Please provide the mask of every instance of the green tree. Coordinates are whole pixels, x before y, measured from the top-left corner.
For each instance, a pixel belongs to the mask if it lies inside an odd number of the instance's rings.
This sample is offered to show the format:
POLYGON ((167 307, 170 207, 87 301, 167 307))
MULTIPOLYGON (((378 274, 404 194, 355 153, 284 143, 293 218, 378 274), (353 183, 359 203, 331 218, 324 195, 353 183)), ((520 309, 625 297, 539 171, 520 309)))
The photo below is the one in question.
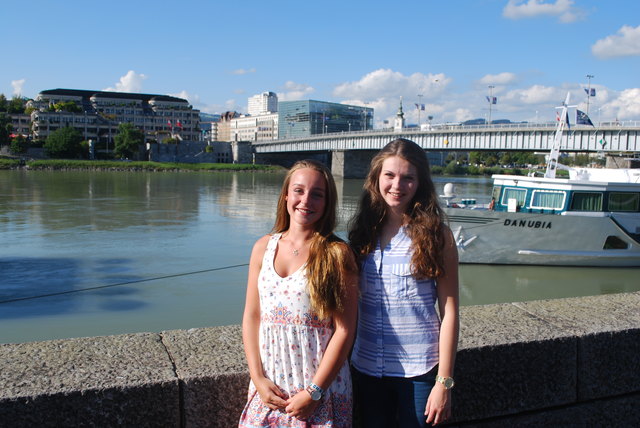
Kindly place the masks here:
POLYGON ((7 110, 7 100, 5 95, 4 94, 0 94, 0 112, 6 112, 7 110))
POLYGON ((139 151, 139 145, 144 143, 144 136, 143 132, 130 123, 121 123, 118 128, 118 132, 115 138, 115 144, 114 153, 117 158, 130 158, 139 151))
POLYGON ((45 151, 50 157, 57 158, 75 158, 82 157, 83 151, 81 143, 83 138, 79 131, 74 128, 67 126, 68 127, 61 128, 53 132, 48 136, 44 145, 45 151))
POLYGON ((13 127, 11 121, 10 117, 4 113, 0 113, 0 145, 6 145, 10 143, 10 135, 12 132, 13 127))
POLYGON ((82 109, 79 107, 75 101, 67 101, 63 102, 56 103, 52 106, 50 106, 50 110, 52 110, 56 112, 61 112, 63 111, 75 113, 81 113, 82 109))
POLYGON ((14 137, 12 141, 11 140, 10 151, 14 154, 23 154, 27 152, 29 145, 28 146, 28 141, 24 136, 20 135, 19 135, 15 137, 14 137))
POLYGON ((23 114, 25 110, 26 103, 27 99, 19 97, 13 97, 9 103, 8 102, 7 109, 8 113, 13 114, 23 114))

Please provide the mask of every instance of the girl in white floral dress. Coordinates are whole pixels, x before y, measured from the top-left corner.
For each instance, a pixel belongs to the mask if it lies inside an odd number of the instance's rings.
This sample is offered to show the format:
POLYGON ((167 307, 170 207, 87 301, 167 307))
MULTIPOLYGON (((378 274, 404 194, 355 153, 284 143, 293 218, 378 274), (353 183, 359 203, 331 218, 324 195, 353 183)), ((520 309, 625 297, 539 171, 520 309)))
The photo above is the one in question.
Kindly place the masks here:
POLYGON ((238 427, 351 427, 352 399, 351 380, 347 357, 353 341, 356 324, 357 302, 357 267, 353 254, 347 245, 334 235, 337 192, 332 176, 326 167, 316 161, 300 161, 293 166, 285 178, 279 200, 273 234, 264 236, 256 242, 251 255, 243 327, 243 340, 251 378, 247 402, 238 427))

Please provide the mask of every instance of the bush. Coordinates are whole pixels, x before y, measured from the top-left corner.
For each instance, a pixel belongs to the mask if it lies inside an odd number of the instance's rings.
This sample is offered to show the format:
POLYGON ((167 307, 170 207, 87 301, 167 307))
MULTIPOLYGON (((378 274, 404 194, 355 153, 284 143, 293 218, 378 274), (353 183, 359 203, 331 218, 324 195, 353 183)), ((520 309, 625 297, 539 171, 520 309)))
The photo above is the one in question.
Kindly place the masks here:
POLYGON ((55 158, 79 158, 83 157, 82 136, 79 131, 71 127, 65 127, 52 132, 47 138, 44 147, 48 156, 55 158))

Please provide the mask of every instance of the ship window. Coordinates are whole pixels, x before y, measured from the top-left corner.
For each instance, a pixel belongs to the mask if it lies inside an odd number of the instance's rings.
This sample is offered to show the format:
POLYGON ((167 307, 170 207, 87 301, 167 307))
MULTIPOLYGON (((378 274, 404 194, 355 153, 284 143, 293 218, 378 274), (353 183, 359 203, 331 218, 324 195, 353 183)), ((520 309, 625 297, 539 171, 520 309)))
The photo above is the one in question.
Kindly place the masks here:
POLYGON ((502 188, 502 186, 494 186, 492 192, 492 199, 494 199, 497 201, 499 200, 499 196, 502 188))
POLYGON ((530 207, 532 208, 547 209, 553 209, 558 210, 563 209, 565 201, 566 192, 560 191, 550 191, 534 190, 530 207))
POLYGON ((524 206, 525 202, 526 194, 526 189, 506 188, 504 191, 502 201, 501 203, 504 205, 508 205, 508 199, 517 199, 517 206, 524 206))
POLYGON ((609 194, 609 211, 638 211, 640 202, 640 193, 631 193, 613 192, 609 194))
POLYGON ((603 249, 607 250, 610 249, 628 249, 628 244, 626 243, 620 238, 616 236, 610 235, 612 236, 608 236, 605 242, 603 249))
POLYGON ((587 192, 574 192, 571 203, 571 210, 576 211, 601 211, 602 209, 603 193, 587 192))

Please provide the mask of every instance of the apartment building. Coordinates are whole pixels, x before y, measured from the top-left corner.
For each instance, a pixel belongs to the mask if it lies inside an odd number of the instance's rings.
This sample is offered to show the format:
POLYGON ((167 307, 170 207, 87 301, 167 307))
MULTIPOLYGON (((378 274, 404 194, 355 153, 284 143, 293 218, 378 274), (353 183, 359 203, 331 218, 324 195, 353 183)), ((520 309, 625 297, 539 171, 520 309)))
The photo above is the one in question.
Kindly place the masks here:
POLYGON ((62 127, 71 126, 80 131, 85 140, 92 140, 98 143, 113 143, 119 123, 131 123, 144 132, 147 141, 155 141, 159 142, 171 137, 181 140, 194 141, 201 141, 201 131, 199 127, 199 111, 194 109, 185 99, 165 95, 113 92, 70 89, 53 89, 40 92, 35 100, 29 101, 27 105, 35 108, 31 115, 33 138, 44 140, 52 132, 62 127), (61 108, 64 104, 77 106, 73 108, 61 108))

